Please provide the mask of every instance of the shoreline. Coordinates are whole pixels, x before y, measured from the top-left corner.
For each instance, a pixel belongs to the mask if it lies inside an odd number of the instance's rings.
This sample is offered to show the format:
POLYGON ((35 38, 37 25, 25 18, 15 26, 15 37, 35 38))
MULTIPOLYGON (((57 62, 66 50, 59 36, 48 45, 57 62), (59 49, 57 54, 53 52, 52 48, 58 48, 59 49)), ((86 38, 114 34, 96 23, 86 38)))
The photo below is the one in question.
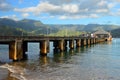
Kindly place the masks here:
POLYGON ((0 68, 0 80, 20 80, 16 78, 11 76, 10 75, 11 72, 8 70, 4 68, 0 68))
POLYGON ((0 67, 0 80, 20 80, 15 77, 11 76, 10 76, 12 72, 11 72, 6 68, 4 68, 0 67))

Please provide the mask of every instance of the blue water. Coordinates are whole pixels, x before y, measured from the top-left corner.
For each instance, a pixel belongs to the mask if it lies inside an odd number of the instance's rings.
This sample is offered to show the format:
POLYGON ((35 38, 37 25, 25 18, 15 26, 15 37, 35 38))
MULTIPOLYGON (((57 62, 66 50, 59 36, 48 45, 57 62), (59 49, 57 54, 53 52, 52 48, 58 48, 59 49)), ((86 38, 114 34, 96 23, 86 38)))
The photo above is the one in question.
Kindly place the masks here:
POLYGON ((5 45, 0 46, 0 60, 2 64, 1 63, 0 74, 5 76, 0 76, 0 79, 7 80, 18 80, 16 79, 25 80, 120 80, 120 40, 119 38, 115 38, 111 41, 113 42, 107 42, 93 45, 89 46, 86 46, 82 48, 76 48, 73 50, 68 50, 64 52, 54 53, 53 51, 52 42, 51 45, 50 51, 46 57, 41 57, 39 52, 39 44, 37 43, 30 43, 28 44, 29 46, 27 54, 28 54, 28 60, 24 61, 16 62, 12 62, 8 57, 8 47, 9 46, 5 45), (2 73, 3 70, 7 73, 5 74, 2 73), (7 72, 6 70, 8 69, 9 71, 7 72))

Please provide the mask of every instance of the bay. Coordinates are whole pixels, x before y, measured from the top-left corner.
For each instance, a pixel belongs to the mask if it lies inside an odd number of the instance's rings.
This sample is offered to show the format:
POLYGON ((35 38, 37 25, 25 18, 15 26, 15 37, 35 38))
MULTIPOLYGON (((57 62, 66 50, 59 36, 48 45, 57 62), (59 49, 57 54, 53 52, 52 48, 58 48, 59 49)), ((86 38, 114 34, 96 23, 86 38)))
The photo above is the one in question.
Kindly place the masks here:
POLYGON ((53 44, 51 41, 50 46, 50 51, 47 56, 40 56, 39 45, 38 43, 29 43, 28 45, 28 49, 27 56, 28 54, 28 59, 24 61, 14 62, 11 60, 9 60, 9 56, 8 45, 0 45, 0 79, 3 80, 120 80, 120 57, 120 38, 113 38, 112 42, 107 42, 96 44, 90 46, 86 46, 78 48, 73 49, 75 50, 70 50, 68 47, 67 51, 63 52, 54 53, 53 49, 53 44))

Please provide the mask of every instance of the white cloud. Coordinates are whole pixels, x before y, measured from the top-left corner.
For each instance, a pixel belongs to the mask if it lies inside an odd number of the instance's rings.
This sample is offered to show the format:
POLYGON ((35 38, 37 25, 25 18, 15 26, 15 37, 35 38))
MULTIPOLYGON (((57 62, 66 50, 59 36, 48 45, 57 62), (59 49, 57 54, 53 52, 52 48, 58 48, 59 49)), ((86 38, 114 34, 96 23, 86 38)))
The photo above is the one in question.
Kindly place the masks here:
POLYGON ((117 3, 109 3, 108 6, 109 9, 113 8, 116 4, 117 3))
POLYGON ((19 4, 22 4, 24 1, 25 0, 19 0, 19 4))
POLYGON ((29 14, 28 13, 24 13, 21 15, 25 18, 29 16, 29 14))
POLYGON ((9 16, 1 16, 0 18, 9 18, 9 16))
POLYGON ((107 1, 103 0, 101 0, 98 4, 98 6, 103 6, 107 4, 107 1))
POLYGON ((60 8, 64 10, 62 11, 70 12, 71 13, 75 13, 79 12, 79 8, 78 5, 74 4, 69 4, 67 5, 60 6, 62 7, 60 8))
POLYGON ((35 10, 34 11, 35 7, 28 7, 30 8, 25 8, 21 9, 15 8, 14 11, 26 13, 24 12, 34 12, 35 10))
POLYGON ((88 15, 66 15, 68 16, 64 15, 59 17, 59 19, 65 20, 66 19, 76 19, 89 18, 96 18, 100 17, 96 14, 90 14, 88 15))
POLYGON ((43 2, 39 4, 35 7, 22 8, 22 9, 15 8, 14 11, 22 12, 26 13, 24 12, 32 12, 36 14, 37 13, 46 12, 50 11, 54 11, 58 9, 60 7, 55 5, 50 4, 47 2, 43 2))
POLYGON ((1 16, 0 18, 9 18, 14 20, 17 21, 18 19, 16 15, 8 15, 10 16, 6 15, 8 16, 1 16))
POLYGON ((120 16, 120 9, 119 9, 117 10, 115 11, 117 12, 111 13, 111 15, 116 16, 120 16))
POLYGON ((43 19, 54 18, 56 17, 54 16, 41 16, 38 18, 43 19))
POLYGON ((96 18, 100 17, 96 14, 90 14, 90 16, 88 17, 92 18, 96 18))
POLYGON ((12 9, 12 7, 9 3, 8 4, 6 0, 0 0, 0 11, 8 11, 12 9))
POLYGON ((116 2, 119 2, 120 0, 115 0, 117 1, 111 0, 89 0, 91 1, 87 0, 43 0, 35 6, 28 7, 22 8, 15 8, 14 11, 19 12, 21 12, 23 17, 26 17, 30 15, 27 13, 31 13, 38 16, 38 15, 42 17, 41 14, 48 14, 49 16, 48 18, 50 18, 50 16, 53 16, 56 17, 54 16, 58 17, 59 15, 59 19, 72 19, 87 18, 97 18, 104 15, 104 16, 107 15, 111 15, 112 12, 113 14, 113 10, 116 5, 116 2))
POLYGON ((66 17, 68 16, 60 16, 59 19, 63 19, 63 20, 68 18, 66 17))
POLYGON ((120 2, 120 0, 116 0, 114 1, 120 2))
POLYGON ((99 9, 95 11, 98 13, 106 13, 110 10, 106 9, 99 9))
POLYGON ((75 4, 69 4, 57 5, 51 4, 48 2, 42 2, 36 6, 26 8, 22 8, 22 9, 15 8, 14 11, 25 13, 29 13, 30 12, 34 14, 38 15, 42 13, 49 13, 51 15, 52 14, 57 15, 67 13, 67 14, 72 13, 78 13, 79 11, 79 6, 75 4))

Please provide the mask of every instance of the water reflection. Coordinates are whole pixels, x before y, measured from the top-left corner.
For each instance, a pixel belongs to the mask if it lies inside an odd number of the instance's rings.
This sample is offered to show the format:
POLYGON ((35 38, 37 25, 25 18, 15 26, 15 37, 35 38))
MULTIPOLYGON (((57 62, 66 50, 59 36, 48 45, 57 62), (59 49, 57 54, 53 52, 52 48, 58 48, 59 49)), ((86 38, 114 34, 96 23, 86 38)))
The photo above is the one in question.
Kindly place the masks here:
POLYGON ((107 41, 107 44, 111 45, 112 43, 112 41, 107 41))
POLYGON ((40 58, 40 63, 43 65, 47 65, 50 61, 49 57, 45 56, 40 56, 39 60, 40 58))
POLYGON ((64 63, 68 61, 66 60, 69 60, 72 56, 77 55, 79 55, 85 52, 86 51, 88 51, 86 50, 92 46, 85 46, 83 47, 79 47, 72 49, 71 49, 64 51, 61 52, 57 50, 54 50, 53 59, 53 61, 59 63, 64 63))
MULTIPOLYGON (((40 56, 39 50, 37 54, 37 51, 33 52, 35 51, 29 51, 26 53, 24 53, 24 60, 19 62, 13 62, 9 63, 10 67, 11 65, 13 66, 12 69, 15 70, 16 70, 14 74, 15 76, 20 77, 18 76, 22 74, 20 73, 26 74, 26 69, 31 72, 28 73, 39 71, 37 72, 41 73, 39 72, 44 72, 48 71, 51 72, 53 71, 49 69, 54 68, 59 68, 60 66, 60 64, 68 63, 72 63, 73 62, 72 59, 73 61, 72 57, 74 57, 74 55, 78 56, 83 54, 92 46, 86 46, 82 47, 78 47, 73 49, 67 49, 64 51, 60 51, 55 49, 54 48, 53 53, 49 53, 50 55, 54 55, 52 57, 47 55, 48 56, 40 56)), ((18 80, 15 78, 13 78, 12 79, 11 74, 13 75, 13 73, 9 73, 8 77, 6 78, 9 80, 18 80)))

